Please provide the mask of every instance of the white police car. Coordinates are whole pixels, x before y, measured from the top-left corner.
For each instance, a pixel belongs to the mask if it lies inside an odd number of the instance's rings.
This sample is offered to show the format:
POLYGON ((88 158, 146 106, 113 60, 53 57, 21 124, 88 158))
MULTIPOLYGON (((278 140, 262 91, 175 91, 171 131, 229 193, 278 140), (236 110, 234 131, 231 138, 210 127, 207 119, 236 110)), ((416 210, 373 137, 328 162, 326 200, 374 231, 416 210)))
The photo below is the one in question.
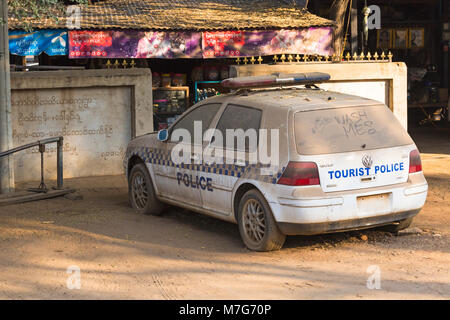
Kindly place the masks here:
POLYGON ((129 143, 124 163, 129 185, 129 196, 132 207, 145 214, 162 214, 165 204, 176 205, 238 224, 242 240, 249 249, 260 251, 281 249, 287 235, 310 235, 383 226, 393 232, 406 228, 425 203, 428 187, 422 171, 420 156, 417 147, 386 105, 372 100, 318 89, 313 84, 329 79, 328 75, 321 73, 281 75, 227 79, 222 84, 236 90, 234 93, 207 99, 190 108, 168 129, 138 137, 129 143))

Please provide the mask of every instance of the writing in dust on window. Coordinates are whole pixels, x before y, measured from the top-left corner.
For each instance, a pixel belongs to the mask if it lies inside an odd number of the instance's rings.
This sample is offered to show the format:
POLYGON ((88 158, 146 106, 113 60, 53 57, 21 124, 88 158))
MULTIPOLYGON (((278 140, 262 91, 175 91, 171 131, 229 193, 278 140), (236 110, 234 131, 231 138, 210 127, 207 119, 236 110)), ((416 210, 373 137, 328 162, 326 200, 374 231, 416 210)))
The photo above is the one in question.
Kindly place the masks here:
POLYGON ((312 134, 321 134, 325 132, 334 133, 338 133, 340 130, 348 138, 367 135, 371 135, 376 133, 375 123, 369 116, 365 110, 359 110, 333 116, 321 116, 316 118, 312 130, 312 134), (330 125, 334 127, 332 131, 330 131, 330 125))

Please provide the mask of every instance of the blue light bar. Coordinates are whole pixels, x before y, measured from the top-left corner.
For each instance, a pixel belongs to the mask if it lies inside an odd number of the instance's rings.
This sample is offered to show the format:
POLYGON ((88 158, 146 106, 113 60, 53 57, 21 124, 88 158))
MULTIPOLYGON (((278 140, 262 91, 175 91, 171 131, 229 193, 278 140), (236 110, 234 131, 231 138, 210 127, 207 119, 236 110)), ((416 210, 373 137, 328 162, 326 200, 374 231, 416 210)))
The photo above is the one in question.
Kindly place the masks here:
POLYGON ((277 74, 261 76, 240 77, 236 78, 231 78, 223 80, 221 84, 224 87, 236 89, 242 88, 246 88, 267 87, 283 85, 301 85, 314 84, 324 82, 330 80, 330 75, 325 73, 317 72, 313 72, 309 73, 283 74, 277 74))

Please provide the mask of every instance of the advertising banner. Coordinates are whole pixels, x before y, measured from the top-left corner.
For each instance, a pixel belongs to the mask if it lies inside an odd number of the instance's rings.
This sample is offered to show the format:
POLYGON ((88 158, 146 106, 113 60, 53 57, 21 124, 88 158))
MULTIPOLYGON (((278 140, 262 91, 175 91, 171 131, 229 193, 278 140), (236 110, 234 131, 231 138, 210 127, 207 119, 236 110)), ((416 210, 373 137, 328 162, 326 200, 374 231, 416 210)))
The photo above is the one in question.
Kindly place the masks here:
POLYGON ((326 27, 295 30, 232 31, 196 32, 172 32, 150 31, 146 32, 134 30, 118 31, 111 30, 105 31, 69 31, 69 58, 80 58, 165 58, 169 59, 178 58, 228 58, 250 56, 264 56, 278 54, 305 54, 332 55, 332 28, 326 27))
POLYGON ((31 55, 32 56, 36 56, 44 52, 50 56, 61 55, 68 55, 68 45, 67 47, 68 37, 67 30, 40 30, 29 32, 16 30, 9 32, 9 49, 11 54, 23 56, 31 55))
POLYGON ((333 54, 332 45, 332 29, 328 27, 323 27, 319 28, 311 28, 299 30, 279 30, 271 31, 267 30, 261 31, 224 31, 202 32, 202 49, 204 58, 238 57, 249 56, 263 56, 279 54, 306 54, 329 55, 333 54))
POLYGON ((69 36, 69 58, 78 58, 202 58, 201 43, 201 34, 193 32, 170 32, 150 31, 146 32, 133 30, 121 31, 107 30, 109 31, 70 31, 69 36))

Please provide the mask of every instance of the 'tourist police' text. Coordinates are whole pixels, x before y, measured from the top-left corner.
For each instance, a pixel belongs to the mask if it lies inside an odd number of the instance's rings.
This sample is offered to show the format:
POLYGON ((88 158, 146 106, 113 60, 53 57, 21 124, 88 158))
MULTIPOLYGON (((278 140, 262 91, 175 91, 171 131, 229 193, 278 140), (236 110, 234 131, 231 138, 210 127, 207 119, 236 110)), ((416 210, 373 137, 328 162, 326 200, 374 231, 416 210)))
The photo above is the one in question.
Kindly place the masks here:
POLYGON ((337 179, 353 177, 364 176, 368 176, 372 174, 384 173, 388 173, 402 171, 404 170, 404 162, 399 162, 401 163, 397 163, 385 165, 377 165, 372 168, 360 168, 340 170, 328 171, 329 176, 331 180, 333 179, 337 179))

